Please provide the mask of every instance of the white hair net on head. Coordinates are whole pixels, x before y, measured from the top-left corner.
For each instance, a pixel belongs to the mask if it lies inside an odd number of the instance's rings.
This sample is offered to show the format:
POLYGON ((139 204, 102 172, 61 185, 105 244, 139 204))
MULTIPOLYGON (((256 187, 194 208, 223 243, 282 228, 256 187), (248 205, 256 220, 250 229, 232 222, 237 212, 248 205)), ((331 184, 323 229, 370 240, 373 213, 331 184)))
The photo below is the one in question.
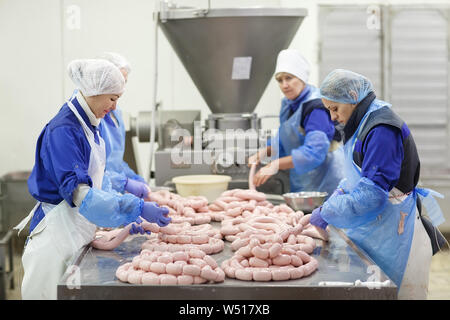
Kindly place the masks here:
POLYGON ((131 71, 131 67, 128 61, 121 55, 117 53, 111 52, 105 52, 100 55, 96 58, 106 60, 112 63, 117 67, 120 69, 125 69, 128 75, 131 71))
POLYGON ((110 62, 102 59, 84 59, 80 60, 73 60, 68 65, 68 73, 70 78, 77 87, 86 97, 107 94, 122 94, 124 90, 125 80, 119 69, 110 62))
POLYGON ((320 93, 322 98, 340 103, 357 104, 366 97, 369 93, 373 91, 373 87, 369 79, 362 75, 348 70, 340 69, 335 69, 326 76, 320 87, 320 93))
POLYGON ((303 81, 303 82, 307 83, 309 79, 310 69, 310 65, 308 61, 304 58, 298 50, 292 49, 281 50, 277 58, 277 63, 275 73, 275 77, 278 73, 285 72, 291 74, 303 81))

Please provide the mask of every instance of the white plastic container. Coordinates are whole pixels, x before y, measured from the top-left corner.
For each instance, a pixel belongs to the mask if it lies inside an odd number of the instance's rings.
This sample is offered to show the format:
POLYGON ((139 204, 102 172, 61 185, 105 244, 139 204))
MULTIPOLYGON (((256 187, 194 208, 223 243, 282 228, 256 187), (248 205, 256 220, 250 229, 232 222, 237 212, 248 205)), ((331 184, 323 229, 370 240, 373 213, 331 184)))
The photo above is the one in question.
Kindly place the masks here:
POLYGON ((216 199, 225 191, 228 189, 228 184, 231 180, 231 176, 221 175, 187 175, 183 176, 174 177, 172 181, 175 185, 178 194, 184 197, 191 196, 205 196, 210 204, 212 202, 216 199))

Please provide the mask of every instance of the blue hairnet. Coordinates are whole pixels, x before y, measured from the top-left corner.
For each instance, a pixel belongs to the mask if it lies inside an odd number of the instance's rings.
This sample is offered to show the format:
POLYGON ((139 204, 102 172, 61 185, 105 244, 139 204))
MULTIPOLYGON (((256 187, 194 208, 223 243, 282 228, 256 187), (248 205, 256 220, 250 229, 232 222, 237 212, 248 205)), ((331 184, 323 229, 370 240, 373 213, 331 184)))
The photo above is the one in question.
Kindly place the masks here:
POLYGON ((321 98, 340 103, 357 104, 366 97, 369 93, 373 91, 373 86, 369 79, 357 73, 342 69, 335 69, 326 76, 321 85, 320 90, 321 98))

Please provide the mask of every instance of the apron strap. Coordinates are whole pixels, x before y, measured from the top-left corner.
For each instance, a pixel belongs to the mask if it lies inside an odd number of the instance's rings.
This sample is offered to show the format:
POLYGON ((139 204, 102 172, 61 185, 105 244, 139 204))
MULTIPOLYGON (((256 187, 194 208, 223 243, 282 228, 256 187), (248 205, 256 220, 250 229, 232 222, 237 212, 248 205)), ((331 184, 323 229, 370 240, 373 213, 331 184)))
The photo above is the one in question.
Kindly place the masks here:
POLYGON ((23 219, 19 224, 14 227, 13 226, 13 230, 18 230, 18 235, 20 235, 20 233, 32 218, 39 205, 41 204, 41 202, 37 202, 37 203, 28 215, 28 216, 23 219))
MULTIPOLYGON (((75 115, 79 121, 86 135, 87 136, 93 141, 95 140, 94 135, 94 134, 88 127, 81 116, 78 112, 76 108, 70 100, 67 101, 68 106, 70 109, 75 115)), ((89 143, 91 144, 90 140, 89 143)))
POLYGON ((445 196, 433 190, 425 188, 416 188, 417 193, 421 200, 421 202, 427 210, 428 215, 432 222, 433 226, 437 227, 438 225, 442 224, 445 220, 441 209, 438 203, 434 197, 435 196, 441 198, 445 196))

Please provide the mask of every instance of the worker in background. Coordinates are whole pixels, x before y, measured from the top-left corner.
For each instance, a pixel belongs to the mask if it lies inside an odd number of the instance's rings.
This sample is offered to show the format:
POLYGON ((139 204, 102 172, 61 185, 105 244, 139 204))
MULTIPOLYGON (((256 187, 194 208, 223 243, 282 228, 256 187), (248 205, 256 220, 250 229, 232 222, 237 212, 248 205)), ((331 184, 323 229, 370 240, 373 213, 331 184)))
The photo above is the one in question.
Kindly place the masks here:
MULTIPOLYGON (((125 148, 125 127, 123 119, 122 111, 117 105, 115 110, 108 113, 100 122, 99 129, 101 135, 105 142, 106 156, 106 168, 103 183, 103 189, 110 192, 115 191, 121 193, 128 192, 145 199, 148 195, 149 189, 145 179, 134 172, 123 159, 125 148)), ((105 52, 95 58, 107 60, 119 68, 127 84, 128 74, 132 71, 129 63, 124 57, 117 53, 109 52, 105 52)), ((72 96, 77 95, 78 89, 75 89, 72 96)))
POLYGON ((22 299, 56 299, 57 284, 75 253, 94 239, 96 227, 115 227, 127 225, 141 218, 165 227, 170 221, 167 208, 160 208, 155 202, 147 202, 129 193, 122 195, 101 190, 106 160, 105 144, 98 130, 100 120, 111 111, 115 109, 117 101, 124 91, 125 79, 117 67, 105 60, 73 60, 68 66, 68 72, 71 79, 78 88, 78 92, 67 101, 53 119, 45 126, 38 139, 36 149, 35 164, 28 180, 29 191, 38 202, 34 209, 16 228, 20 232, 31 218, 30 231, 22 259, 24 274, 22 285, 22 299))
POLYGON ((280 113, 280 125, 277 135, 269 142, 267 147, 261 149, 249 158, 249 165, 254 163, 259 164, 261 159, 270 155, 274 160, 262 168, 255 174, 254 183, 256 187, 262 185, 279 170, 290 169, 290 192, 309 191, 327 192, 329 196, 335 189, 342 178, 343 152, 340 142, 340 135, 330 117, 329 111, 324 107, 321 101, 318 88, 308 83, 310 67, 306 59, 297 50, 289 49, 280 51, 277 60, 275 78, 279 85, 284 97, 282 101, 280 113))
POLYGON ((345 179, 342 180, 334 194, 310 215, 304 218, 313 225, 325 229, 328 224, 345 229, 349 238, 369 255, 373 260, 397 286, 399 299, 423 299, 427 297, 429 271, 432 254, 432 246, 419 214, 417 202, 419 196, 435 226, 444 221, 441 210, 431 194, 438 194, 430 190, 417 188, 420 171, 420 162, 415 143, 407 125, 391 108, 390 103, 377 99, 370 80, 359 74, 346 70, 338 69, 331 72, 324 80, 320 88, 321 99, 331 114, 331 119, 344 124, 345 179))
MULTIPOLYGON (((123 159, 125 148, 125 127, 122 114, 122 110, 117 105, 115 109, 108 113, 100 122, 99 130, 102 137, 105 141, 106 153, 106 168, 103 188, 106 190, 110 187, 118 192, 122 193, 126 191, 144 199, 148 196, 149 189, 145 179, 134 172, 123 159)), ((129 62, 122 56, 116 53, 110 52, 105 52, 96 58, 106 60, 114 64, 121 71, 126 83, 131 70, 129 62)))

